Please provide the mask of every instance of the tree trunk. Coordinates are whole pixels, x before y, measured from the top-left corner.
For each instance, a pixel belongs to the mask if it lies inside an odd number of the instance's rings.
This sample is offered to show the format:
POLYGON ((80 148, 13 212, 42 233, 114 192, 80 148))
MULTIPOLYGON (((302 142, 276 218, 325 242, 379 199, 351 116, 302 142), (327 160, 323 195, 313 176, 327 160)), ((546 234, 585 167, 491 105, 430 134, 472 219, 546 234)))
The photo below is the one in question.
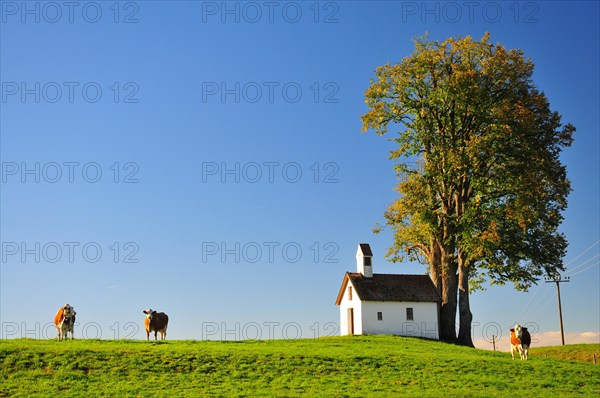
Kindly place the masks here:
POLYGON ((438 244, 432 239, 430 242, 430 246, 429 251, 430 255, 429 259, 430 271, 430 276, 434 285, 436 288, 439 295, 442 296, 442 276, 441 269, 440 250, 438 244))
POLYGON ((440 313, 440 336, 442 340, 456 340, 456 321, 457 299, 458 282, 457 277, 457 264, 450 258, 451 252, 442 250, 441 272, 442 276, 442 303, 440 313))
POLYGON ((459 298, 458 302, 459 306, 459 323, 460 321, 458 339, 459 343, 467 346, 474 347, 471 334, 472 328, 471 329, 472 321, 472 314, 470 310, 469 295, 469 288, 468 283, 469 279, 467 266, 461 260, 461 256, 459 255, 458 277, 459 287, 458 285, 459 294, 459 298))

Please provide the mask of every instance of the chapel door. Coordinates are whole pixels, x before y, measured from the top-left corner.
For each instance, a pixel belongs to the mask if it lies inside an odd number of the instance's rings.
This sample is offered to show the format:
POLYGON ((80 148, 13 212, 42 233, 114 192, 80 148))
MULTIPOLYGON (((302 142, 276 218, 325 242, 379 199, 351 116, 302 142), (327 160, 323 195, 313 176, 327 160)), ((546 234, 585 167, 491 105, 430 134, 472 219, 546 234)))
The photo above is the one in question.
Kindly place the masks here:
POLYGON ((354 335, 354 317, 353 308, 349 308, 348 311, 348 334, 350 335, 354 335))

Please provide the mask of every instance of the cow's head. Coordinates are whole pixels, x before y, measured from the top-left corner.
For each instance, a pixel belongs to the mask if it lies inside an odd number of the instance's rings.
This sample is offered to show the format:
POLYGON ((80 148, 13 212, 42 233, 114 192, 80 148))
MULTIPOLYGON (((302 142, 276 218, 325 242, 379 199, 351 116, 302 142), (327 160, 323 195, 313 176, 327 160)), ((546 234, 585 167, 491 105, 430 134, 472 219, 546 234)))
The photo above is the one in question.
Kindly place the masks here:
POLYGON ((146 318, 148 318, 148 320, 151 320, 154 314, 156 314, 156 311, 151 309, 147 309, 142 312, 146 314, 146 318))
POLYGON ((76 315, 76 313, 73 307, 68 304, 67 303, 64 307, 63 305, 63 313, 65 317, 65 319, 69 319, 74 316, 76 315))
POLYGON ((521 325, 517 323, 514 328, 516 336, 520 339, 521 339, 522 335, 523 329, 521 325))

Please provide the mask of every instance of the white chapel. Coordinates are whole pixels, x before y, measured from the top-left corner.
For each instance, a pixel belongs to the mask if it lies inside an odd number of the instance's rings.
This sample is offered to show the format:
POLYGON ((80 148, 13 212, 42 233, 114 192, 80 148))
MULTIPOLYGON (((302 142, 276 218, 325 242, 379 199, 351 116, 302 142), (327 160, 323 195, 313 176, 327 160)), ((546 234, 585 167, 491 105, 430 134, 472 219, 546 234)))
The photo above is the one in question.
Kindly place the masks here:
POLYGON ((337 298, 336 303, 340 308, 340 335, 385 334, 420 337, 439 339, 439 309, 442 301, 429 275, 392 274, 373 274, 373 254, 369 245, 365 243, 360 243, 356 252, 357 272, 346 272, 343 279, 337 298))

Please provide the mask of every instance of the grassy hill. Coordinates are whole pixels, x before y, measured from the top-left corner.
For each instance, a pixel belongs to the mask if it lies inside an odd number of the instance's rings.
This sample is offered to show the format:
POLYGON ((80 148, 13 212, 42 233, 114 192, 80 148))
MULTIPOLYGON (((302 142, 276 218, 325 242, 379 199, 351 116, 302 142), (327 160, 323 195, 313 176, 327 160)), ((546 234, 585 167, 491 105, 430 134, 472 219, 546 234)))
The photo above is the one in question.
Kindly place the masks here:
POLYGON ((546 357, 565 360, 580 361, 589 363, 593 361, 593 356, 596 355, 596 363, 600 364, 600 344, 579 344, 575 345, 558 346, 536 347, 530 349, 530 354, 535 356, 546 357))
POLYGON ((558 359, 532 354, 528 362, 512 361, 509 353, 496 353, 418 339, 387 336, 339 337, 317 339, 231 342, 175 341, 164 342, 79 340, 62 342, 43 340, 0 340, 0 396, 144 396, 300 396, 430 396, 434 397, 475 396, 597 396, 600 389, 600 365, 558 359))

